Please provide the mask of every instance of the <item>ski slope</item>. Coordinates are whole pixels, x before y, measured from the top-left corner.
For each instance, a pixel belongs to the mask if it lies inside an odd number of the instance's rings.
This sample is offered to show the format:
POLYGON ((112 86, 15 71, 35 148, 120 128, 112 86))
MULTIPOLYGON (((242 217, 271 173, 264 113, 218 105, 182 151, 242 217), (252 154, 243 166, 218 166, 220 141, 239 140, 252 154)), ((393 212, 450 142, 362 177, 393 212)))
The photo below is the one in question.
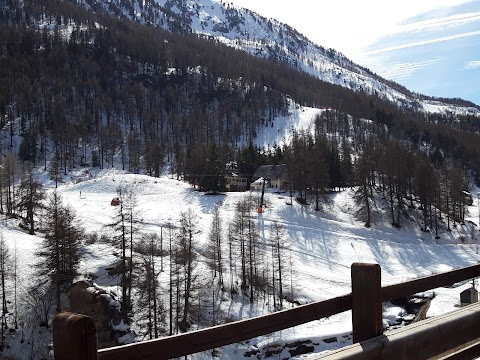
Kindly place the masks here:
MULTIPOLYGON (((388 225, 388 216, 377 216, 372 227, 368 229, 356 218, 352 190, 329 194, 329 201, 320 212, 295 202, 289 206, 289 193, 266 192, 266 205, 263 214, 251 213, 252 218, 257 222, 261 242, 267 242, 272 221, 277 221, 284 227, 288 241, 288 254, 292 263, 292 289, 288 275, 287 291, 293 292, 294 299, 302 303, 323 300, 350 292, 350 266, 354 262, 379 263, 382 269, 382 286, 478 263, 477 227, 468 221, 466 226, 459 226, 450 233, 444 232, 437 242, 431 234, 421 232, 413 214, 410 220, 405 219, 402 229, 395 229, 388 225)), ((111 236, 110 226, 116 209, 110 203, 119 185, 128 185, 135 189, 138 200, 138 210, 145 224, 141 232, 159 232, 161 226, 178 225, 181 211, 192 209, 198 218, 198 233, 194 239, 198 251, 205 247, 214 208, 219 206, 224 232, 234 216, 236 203, 246 196, 260 197, 258 193, 227 193, 223 195, 206 195, 195 190, 187 184, 167 177, 155 178, 142 175, 126 174, 113 169, 99 172, 90 179, 76 184, 67 182, 57 188, 65 204, 71 205, 87 231, 111 236)), ((220 349, 220 358, 243 358, 246 350, 264 349, 273 344, 280 344, 307 339, 314 341, 316 354, 350 344, 351 318, 350 311, 256 339, 246 343, 228 346, 220 349), (321 339, 337 337, 337 341, 327 344, 321 339)), ((106 274, 105 268, 111 265, 115 260, 112 247, 106 244, 97 243, 86 247, 80 267, 81 275, 96 273, 98 285, 118 290, 118 283, 106 274)), ((240 295, 230 298, 228 294, 220 306, 225 316, 234 320, 265 314, 273 311, 272 303, 258 302, 252 305, 240 295)), ((434 289, 436 296, 432 301, 428 316, 440 315, 454 309, 459 300, 459 293, 470 285, 464 284, 457 287, 434 289)), ((24 268, 20 271, 26 276, 30 276, 29 264, 32 260, 32 253, 39 242, 38 238, 20 233, 12 227, 2 225, 4 236, 10 239, 17 237, 16 244, 23 244, 22 252, 24 268)), ((469 209, 472 220, 478 218, 478 209, 474 206, 469 209)), ((196 354, 194 358, 210 358, 211 354, 207 352, 203 354, 196 354)), ((388 311, 398 312, 402 311, 394 307, 388 311)), ((283 356, 289 353, 285 349, 283 356)))

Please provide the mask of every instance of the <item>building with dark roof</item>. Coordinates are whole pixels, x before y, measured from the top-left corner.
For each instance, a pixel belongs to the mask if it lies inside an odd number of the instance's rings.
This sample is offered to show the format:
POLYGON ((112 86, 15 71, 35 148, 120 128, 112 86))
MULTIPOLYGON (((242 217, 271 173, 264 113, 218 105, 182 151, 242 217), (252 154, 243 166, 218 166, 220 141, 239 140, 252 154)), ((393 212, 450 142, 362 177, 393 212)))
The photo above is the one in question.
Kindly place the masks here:
POLYGON ((269 188, 283 189, 287 189, 289 187, 289 183, 286 166, 285 164, 280 164, 278 165, 263 165, 258 167, 252 179, 254 181, 264 177, 269 188))

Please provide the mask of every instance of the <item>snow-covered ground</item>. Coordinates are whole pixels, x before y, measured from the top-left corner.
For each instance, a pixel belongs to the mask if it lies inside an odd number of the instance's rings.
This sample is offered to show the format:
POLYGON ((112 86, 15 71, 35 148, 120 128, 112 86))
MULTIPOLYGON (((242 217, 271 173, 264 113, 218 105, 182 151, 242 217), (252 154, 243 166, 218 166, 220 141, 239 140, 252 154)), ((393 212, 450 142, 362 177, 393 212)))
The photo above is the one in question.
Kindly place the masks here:
MULTIPOLYGON (((353 262, 378 263, 382 269, 382 286, 478 263, 479 213, 476 199, 468 211, 466 226, 457 225, 451 232, 441 231, 441 238, 437 241, 432 234, 420 231, 418 210, 408 210, 410 216, 402 218, 402 229, 393 228, 389 223, 388 215, 381 212, 374 217, 373 226, 367 229, 355 215, 356 210, 351 189, 327 195, 329 199, 318 212, 309 207, 290 200, 289 194, 266 191, 266 208, 260 216, 255 212, 250 214, 259 227, 260 241, 267 241, 273 220, 282 225, 285 230, 288 267, 293 268, 285 276, 285 292, 293 294, 293 300, 303 303, 327 299, 351 292, 350 267, 353 262)), ((225 236, 229 224, 235 215, 235 205, 248 195, 257 201, 261 195, 257 192, 206 195, 193 189, 189 184, 164 176, 159 178, 130 174, 114 169, 80 169, 71 172, 57 188, 64 203, 71 206, 88 233, 96 233, 99 237, 112 235, 111 223, 116 210, 110 203, 120 185, 128 185, 137 195, 139 213, 143 221, 141 232, 159 232, 162 226, 173 225, 178 227, 181 212, 191 208, 198 218, 198 233, 194 241, 200 252, 205 247, 215 206, 219 207, 225 236)), ((345 312, 334 316, 220 349, 220 358, 243 359, 246 351, 264 351, 282 347, 286 344, 302 340, 311 340, 317 354, 351 343, 351 313, 345 312)), ((16 255, 18 287, 18 309, 23 310, 28 289, 37 282, 35 274, 36 251, 41 245, 42 238, 38 235, 32 236, 19 229, 17 220, 0 218, 0 231, 9 246, 10 252, 16 255)), ((101 241, 84 246, 79 272, 79 279, 94 273, 97 285, 119 292, 118 278, 108 276, 106 269, 116 262, 115 248, 101 241)), ((289 116, 277 118, 273 127, 266 127, 257 140, 257 144, 265 148, 282 144, 283 139, 289 139, 293 129, 311 129, 315 116, 325 110, 299 107, 292 103, 289 116)), ((7 337, 8 348, 4 353, 13 355, 20 359, 29 359, 33 349, 51 335, 51 330, 39 328, 22 332, 25 319, 21 319, 18 332, 7 337)), ((260 301, 250 305, 248 299, 226 294, 219 307, 225 317, 234 320, 270 313, 274 310, 272 302, 260 301)), ((471 285, 467 282, 456 287, 433 289, 435 295, 427 315, 435 316, 454 310, 459 301, 459 293, 471 285)), ((38 168, 38 174, 49 194, 56 185, 38 168)), ((384 314, 386 320, 395 318, 402 309, 389 305, 384 314)), ((288 349, 280 349, 279 359, 289 357, 288 349)), ((210 351, 192 358, 211 358, 210 351)), ((166 284, 164 271, 160 277, 160 283, 166 284)), ((8 305, 11 312, 15 304, 8 305)), ((479 189, 472 189, 474 195, 479 189)), ((133 324, 134 331, 139 325, 133 324)))
MULTIPOLYGON (((295 202, 291 206, 289 193, 266 192, 266 207, 263 214, 251 214, 258 225, 261 241, 268 239, 271 223, 276 220, 284 227, 288 241, 288 254, 292 262, 293 289, 290 289, 289 274, 287 288, 300 303, 323 300, 350 292, 350 266, 354 262, 379 263, 382 269, 382 286, 478 263, 477 227, 459 226, 450 233, 444 232, 437 242, 431 234, 421 232, 414 216, 404 220, 404 226, 398 230, 388 225, 388 217, 377 217, 373 226, 368 229, 354 216, 353 190, 347 190, 329 195, 329 203, 319 212, 295 202)), ((195 240, 199 250, 206 244, 214 207, 219 207, 224 229, 234 216, 235 204, 246 196, 260 197, 258 193, 230 193, 214 196, 200 193, 187 184, 167 177, 155 178, 142 175, 127 174, 111 169, 96 173, 92 170, 92 177, 78 183, 66 181, 57 188, 65 204, 71 205, 87 231, 109 235, 112 230, 107 225, 111 223, 116 208, 109 204, 118 186, 127 184, 135 189, 138 199, 138 209, 145 224, 141 232, 160 232, 160 227, 169 224, 178 224, 181 211, 191 208, 198 217, 198 227, 200 231, 195 240)), ((224 347, 220 351, 220 358, 243 358, 244 351, 259 349, 272 345, 308 339, 313 341, 317 353, 342 346, 351 342, 347 336, 351 330, 351 316, 349 311, 331 317, 255 339, 243 344, 224 347), (338 341, 327 343, 320 340, 337 337, 338 341)), ((2 221, 0 226, 12 249, 16 245, 20 277, 27 286, 33 275, 34 252, 40 242, 40 237, 27 235, 16 228, 11 221, 2 221)), ((105 269, 115 261, 111 246, 100 243, 87 246, 80 267, 81 276, 93 273, 98 276, 96 282, 101 286, 116 288, 116 281, 107 275, 105 269)), ((272 304, 264 303, 249 304, 247 299, 226 297, 221 309, 229 318, 239 319, 268 313, 272 311, 272 304)), ((459 293, 470 284, 464 284, 458 287, 434 289, 436 296, 432 301, 428 316, 434 316, 453 310, 459 301, 459 293)), ((474 205, 469 209, 472 222, 477 222, 479 210, 474 205)), ((210 358, 210 353, 198 354, 194 358, 210 358)), ((20 345, 12 339, 12 346, 19 346, 16 351, 20 351, 20 345)), ((281 358, 289 354, 286 349, 281 358)))
MULTIPOLYGON (((466 234, 444 233, 438 244, 430 234, 419 231, 419 226, 413 222, 405 224, 404 228, 397 230, 388 225, 388 219, 378 219, 378 223, 369 230, 355 219, 351 189, 330 195, 331 203, 325 206, 324 211, 318 212, 294 202, 289 206, 289 194, 270 192, 266 195, 267 206, 262 215, 254 214, 262 239, 266 241, 272 221, 277 221, 285 227, 294 271, 294 297, 302 303, 323 300, 350 292, 350 267, 353 262, 379 263, 382 268, 382 284, 386 285, 477 263, 479 259, 475 240, 467 239, 472 244, 458 244, 456 237, 462 235, 469 236, 469 231, 460 227, 456 228, 466 234)), ((180 212, 190 207, 197 215, 200 232, 198 242, 205 243, 208 234, 214 207, 219 206, 224 227, 234 216, 236 202, 249 194, 241 193, 231 193, 217 196, 205 195, 196 191, 189 185, 166 177, 158 179, 135 175, 111 172, 83 183, 62 186, 59 190, 66 202, 70 203, 88 228, 100 232, 109 232, 105 225, 111 222, 114 210, 110 203, 118 185, 128 183, 134 187, 139 199, 139 211, 147 225, 144 231, 159 231, 159 226, 169 223, 178 224, 180 212)), ((275 342, 290 342, 306 339, 316 340, 349 333, 351 329, 351 314, 347 312, 252 341, 248 346, 262 347, 275 342)), ((459 301, 459 294, 468 284, 459 287, 435 289, 436 296, 427 315, 432 316, 451 311, 459 301)), ((223 311, 230 317, 238 319, 263 314, 272 310, 271 306, 264 304, 251 305, 238 300, 225 302, 223 311)), ((99 257, 91 256, 82 261, 81 271, 99 273, 108 262, 99 257)), ((323 343, 316 351, 320 351, 340 345, 323 343)), ((471 214, 476 218, 476 208, 471 208, 471 214)), ((259 198, 259 193, 254 193, 254 197, 259 198)))

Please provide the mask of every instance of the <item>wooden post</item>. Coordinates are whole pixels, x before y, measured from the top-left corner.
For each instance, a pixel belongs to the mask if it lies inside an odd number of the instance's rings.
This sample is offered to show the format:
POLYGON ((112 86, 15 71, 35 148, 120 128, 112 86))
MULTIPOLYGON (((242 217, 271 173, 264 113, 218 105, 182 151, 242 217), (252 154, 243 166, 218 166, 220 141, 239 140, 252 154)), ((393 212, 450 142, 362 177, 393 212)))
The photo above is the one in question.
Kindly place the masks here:
POLYGON ((93 318, 83 315, 75 314, 67 312, 62 312, 56 316, 53 322, 53 330, 54 356, 55 360, 97 360, 97 353, 96 330, 95 324, 93 318))
POLYGON ((381 291, 381 267, 377 264, 353 263, 351 267, 352 293, 352 314, 353 336, 353 342, 357 343, 383 334, 382 310, 381 291))

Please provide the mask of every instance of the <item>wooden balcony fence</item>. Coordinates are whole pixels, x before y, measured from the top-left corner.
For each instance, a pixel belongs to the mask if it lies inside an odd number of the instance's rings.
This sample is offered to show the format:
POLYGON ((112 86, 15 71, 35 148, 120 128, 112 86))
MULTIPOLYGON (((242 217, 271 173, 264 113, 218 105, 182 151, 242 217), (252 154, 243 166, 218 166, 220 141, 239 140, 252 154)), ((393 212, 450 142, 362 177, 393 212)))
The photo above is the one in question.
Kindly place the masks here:
POLYGON ((472 359, 480 355, 480 304, 469 305, 446 315, 429 319, 383 334, 382 317, 382 302, 449 285, 480 276, 480 265, 471 266, 394 285, 381 287, 381 270, 378 264, 354 263, 351 268, 352 293, 327 300, 304 305, 267 315, 173 336, 104 349, 97 350, 95 325, 93 319, 87 316, 69 313, 60 313, 54 320, 53 327, 55 360, 152 360, 175 358, 231 344, 292 327, 352 309, 353 340, 355 345, 348 346, 320 358, 324 360, 353 359, 387 359, 391 360, 402 359, 449 359, 453 360, 472 359))

